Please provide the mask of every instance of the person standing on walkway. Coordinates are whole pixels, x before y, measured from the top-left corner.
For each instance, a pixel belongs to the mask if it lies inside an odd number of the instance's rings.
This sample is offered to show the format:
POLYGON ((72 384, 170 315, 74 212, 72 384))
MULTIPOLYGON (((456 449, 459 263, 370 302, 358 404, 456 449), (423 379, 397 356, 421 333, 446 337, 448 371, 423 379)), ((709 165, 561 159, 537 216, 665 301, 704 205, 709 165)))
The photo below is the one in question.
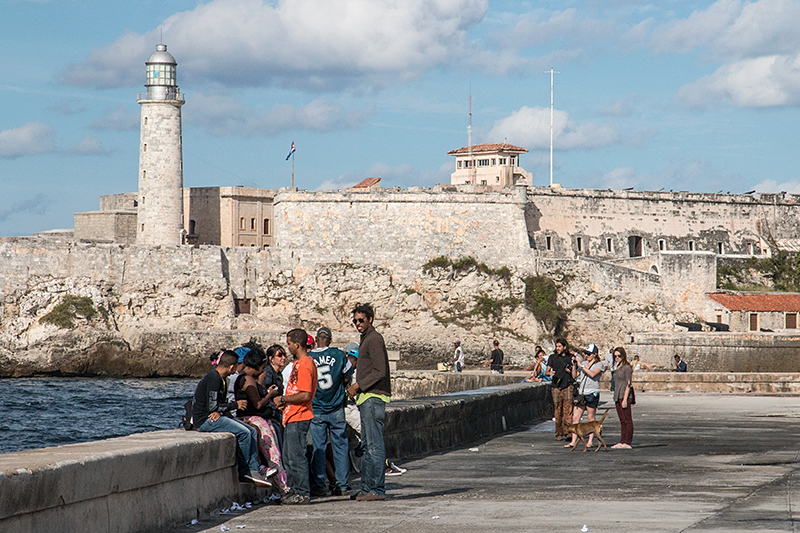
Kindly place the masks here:
POLYGON ((567 435, 566 427, 571 424, 573 407, 572 398, 573 393, 574 367, 567 342, 562 338, 558 338, 555 344, 555 353, 551 354, 548 361, 547 375, 552 377, 551 391, 554 407, 556 440, 563 440, 567 435))
POLYGON ((361 335, 358 356, 358 364, 356 372, 356 381, 347 390, 349 395, 356 398, 356 403, 359 409, 361 422, 361 435, 364 451, 361 475, 361 490, 350 498, 360 501, 382 501, 386 499, 385 484, 385 469, 386 455, 383 432, 386 405, 391 399, 391 385, 389 369, 388 355, 383 337, 373 328, 374 310, 370 304, 357 304, 352 311, 354 325, 361 335))
MULTIPOLYGON (((584 409, 587 413, 587 421, 594 421, 599 402, 600 380, 605 364, 600 360, 598 347, 594 344, 590 344, 584 351, 586 358, 582 361, 577 361, 577 368, 580 373, 578 397, 578 403, 574 402, 572 423, 576 424, 580 422, 584 409)), ((564 447, 575 447, 579 437, 573 433, 571 442, 564 447)), ((594 434, 590 433, 586 445, 587 449, 592 447, 594 434)))
POLYGON ((504 355, 503 351, 499 347, 499 341, 494 339, 493 344, 493 349, 490 356, 488 363, 492 372, 496 372, 503 375, 503 363, 504 355))
POLYGON ((616 367, 614 374, 615 387, 614 398, 615 405, 621 425, 621 433, 620 442, 610 447, 613 449, 630 449, 634 430, 633 425, 631 406, 632 378, 633 370, 627 359, 627 353, 623 347, 615 347, 614 352, 616 367))
POLYGON ((346 431, 345 404, 347 400, 345 385, 350 379, 354 370, 345 353, 341 349, 330 347, 333 335, 328 327, 322 327, 316 332, 316 347, 309 354, 317 364, 317 391, 312 401, 314 416, 311 422, 311 432, 313 443, 311 465, 312 483, 311 496, 328 496, 326 473, 326 454, 328 439, 331 445, 335 474, 335 485, 332 491, 333 496, 340 496, 349 489, 349 444, 346 431))
POLYGON ((463 369, 465 364, 465 357, 461 345, 461 341, 457 339, 454 342, 455 347, 453 359, 452 358, 451 363, 455 365, 456 372, 460 373, 463 369))
POLYGON ((288 477, 288 483, 292 490, 291 494, 282 499, 282 504, 308 504, 310 500, 310 485, 309 466, 306 454, 307 437, 313 415, 312 401, 317 389, 317 368, 312 358, 307 355, 311 345, 308 334, 302 329, 293 329, 287 333, 287 344, 290 352, 295 358, 286 386, 285 395, 280 397, 280 404, 284 407, 283 416, 284 431, 283 460, 288 477))

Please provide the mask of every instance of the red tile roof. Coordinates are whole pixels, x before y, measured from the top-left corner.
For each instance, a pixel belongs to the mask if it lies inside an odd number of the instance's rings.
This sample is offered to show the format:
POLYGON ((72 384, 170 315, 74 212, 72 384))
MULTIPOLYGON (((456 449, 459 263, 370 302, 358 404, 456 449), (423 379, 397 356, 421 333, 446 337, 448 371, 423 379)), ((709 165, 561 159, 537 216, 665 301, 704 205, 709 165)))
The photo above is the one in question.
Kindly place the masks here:
MULTIPOLYGON (((527 149, 506 143, 490 143, 486 144, 473 145, 472 150, 473 154, 481 153, 494 152, 521 153, 528 153, 527 149)), ((469 147, 463 147, 458 149, 449 151, 447 155, 454 155, 469 154, 469 147)))
POLYGON ((707 295, 713 300, 721 304, 728 309, 732 311, 777 312, 800 312, 800 294, 796 293, 768 293, 746 294, 712 293, 707 295))
POLYGON ((352 187, 353 188, 368 188, 380 182, 382 178, 370 177, 372 178, 367 178, 352 187))

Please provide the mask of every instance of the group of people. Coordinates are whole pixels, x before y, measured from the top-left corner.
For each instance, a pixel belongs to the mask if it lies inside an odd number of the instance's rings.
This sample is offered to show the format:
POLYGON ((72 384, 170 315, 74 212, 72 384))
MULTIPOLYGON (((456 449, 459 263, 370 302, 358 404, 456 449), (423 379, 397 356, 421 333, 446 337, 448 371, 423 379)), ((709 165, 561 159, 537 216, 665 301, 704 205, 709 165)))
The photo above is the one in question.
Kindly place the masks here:
MULTIPOLYGON (((570 347, 566 340, 560 338, 556 340, 554 353, 547 356, 542 348, 537 346, 537 359, 533 367, 533 373, 523 381, 551 381, 551 392, 554 406, 555 436, 560 441, 569 438, 567 426, 579 423, 585 411, 589 421, 594 421, 599 403, 600 379, 605 371, 611 372, 611 387, 614 403, 621 425, 620 442, 610 447, 616 449, 631 449, 633 433, 633 426, 631 406, 635 400, 632 383, 633 369, 627 358, 626 350, 622 347, 614 347, 605 360, 601 360, 598 347, 592 343, 580 353, 570 347)), ((574 448, 579 437, 573 433, 570 442, 564 445, 565 448, 574 448)), ((588 437, 587 447, 592 447, 593 434, 588 437)))
POLYGON ((350 460, 346 410, 357 410, 359 415, 352 425, 360 438, 360 449, 363 453, 360 489, 350 495, 351 499, 362 501, 381 501, 385 499, 386 456, 383 435, 385 407, 392 397, 388 357, 383 337, 373 328, 374 310, 370 304, 357 304, 352 311, 354 325, 361 336, 360 342, 347 345, 347 352, 331 346, 332 334, 329 328, 321 327, 313 338, 303 329, 293 329, 287 333, 286 346, 293 360, 287 362, 287 351, 282 345, 272 345, 265 351, 254 341, 233 350, 225 350, 213 357, 214 368, 202 378, 195 391, 192 409, 192 424, 198 431, 233 433, 237 440, 237 464, 240 480, 275 488, 271 500, 285 504, 307 504, 312 496, 342 495, 350 491, 350 460), (334 474, 330 489, 326 472, 326 453, 330 444, 334 474), (306 455, 309 432, 313 443, 310 458, 306 455), (348 406, 348 400, 354 401, 356 407, 348 406))
MULTIPOLYGON (((490 358, 483 365, 483 367, 489 367, 493 373, 504 374, 504 362, 503 364, 504 355, 503 351, 499 348, 499 341, 495 339, 492 343, 492 349, 490 353, 490 358)), ((455 347, 453 357, 449 362, 449 366, 459 373, 464 369, 465 363, 465 356, 461 345, 461 341, 457 339, 452 343, 455 347)))

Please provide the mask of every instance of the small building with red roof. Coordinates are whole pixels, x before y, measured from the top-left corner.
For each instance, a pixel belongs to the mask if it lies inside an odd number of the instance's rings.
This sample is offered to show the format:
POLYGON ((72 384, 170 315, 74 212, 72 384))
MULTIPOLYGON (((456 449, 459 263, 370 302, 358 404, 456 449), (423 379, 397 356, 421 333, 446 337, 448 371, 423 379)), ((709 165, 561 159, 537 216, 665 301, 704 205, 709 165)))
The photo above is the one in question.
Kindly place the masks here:
POLYGON ((727 323, 732 331, 761 331, 796 330, 798 326, 798 315, 800 311, 800 293, 762 293, 740 292, 716 292, 707 295, 712 302, 712 313, 715 322, 727 323))
POLYGON ((473 145, 449 151, 448 155, 455 156, 455 170, 451 175, 451 185, 458 185, 470 184, 488 186, 498 188, 514 186, 520 184, 531 185, 531 174, 523 169, 520 165, 520 154, 529 153, 527 149, 503 142, 473 145))

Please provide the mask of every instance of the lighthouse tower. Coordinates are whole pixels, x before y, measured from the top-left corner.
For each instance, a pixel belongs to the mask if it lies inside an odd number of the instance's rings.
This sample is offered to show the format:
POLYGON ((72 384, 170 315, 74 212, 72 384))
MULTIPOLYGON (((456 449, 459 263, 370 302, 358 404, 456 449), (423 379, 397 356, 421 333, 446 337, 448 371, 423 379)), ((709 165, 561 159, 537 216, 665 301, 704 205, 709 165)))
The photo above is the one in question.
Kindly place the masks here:
POLYGON ((176 81, 176 62, 164 44, 159 44, 146 62, 146 93, 138 94, 138 102, 141 106, 139 176, 137 231, 137 244, 182 244, 183 216, 183 197, 181 106, 185 103, 184 96, 180 93, 176 81))

